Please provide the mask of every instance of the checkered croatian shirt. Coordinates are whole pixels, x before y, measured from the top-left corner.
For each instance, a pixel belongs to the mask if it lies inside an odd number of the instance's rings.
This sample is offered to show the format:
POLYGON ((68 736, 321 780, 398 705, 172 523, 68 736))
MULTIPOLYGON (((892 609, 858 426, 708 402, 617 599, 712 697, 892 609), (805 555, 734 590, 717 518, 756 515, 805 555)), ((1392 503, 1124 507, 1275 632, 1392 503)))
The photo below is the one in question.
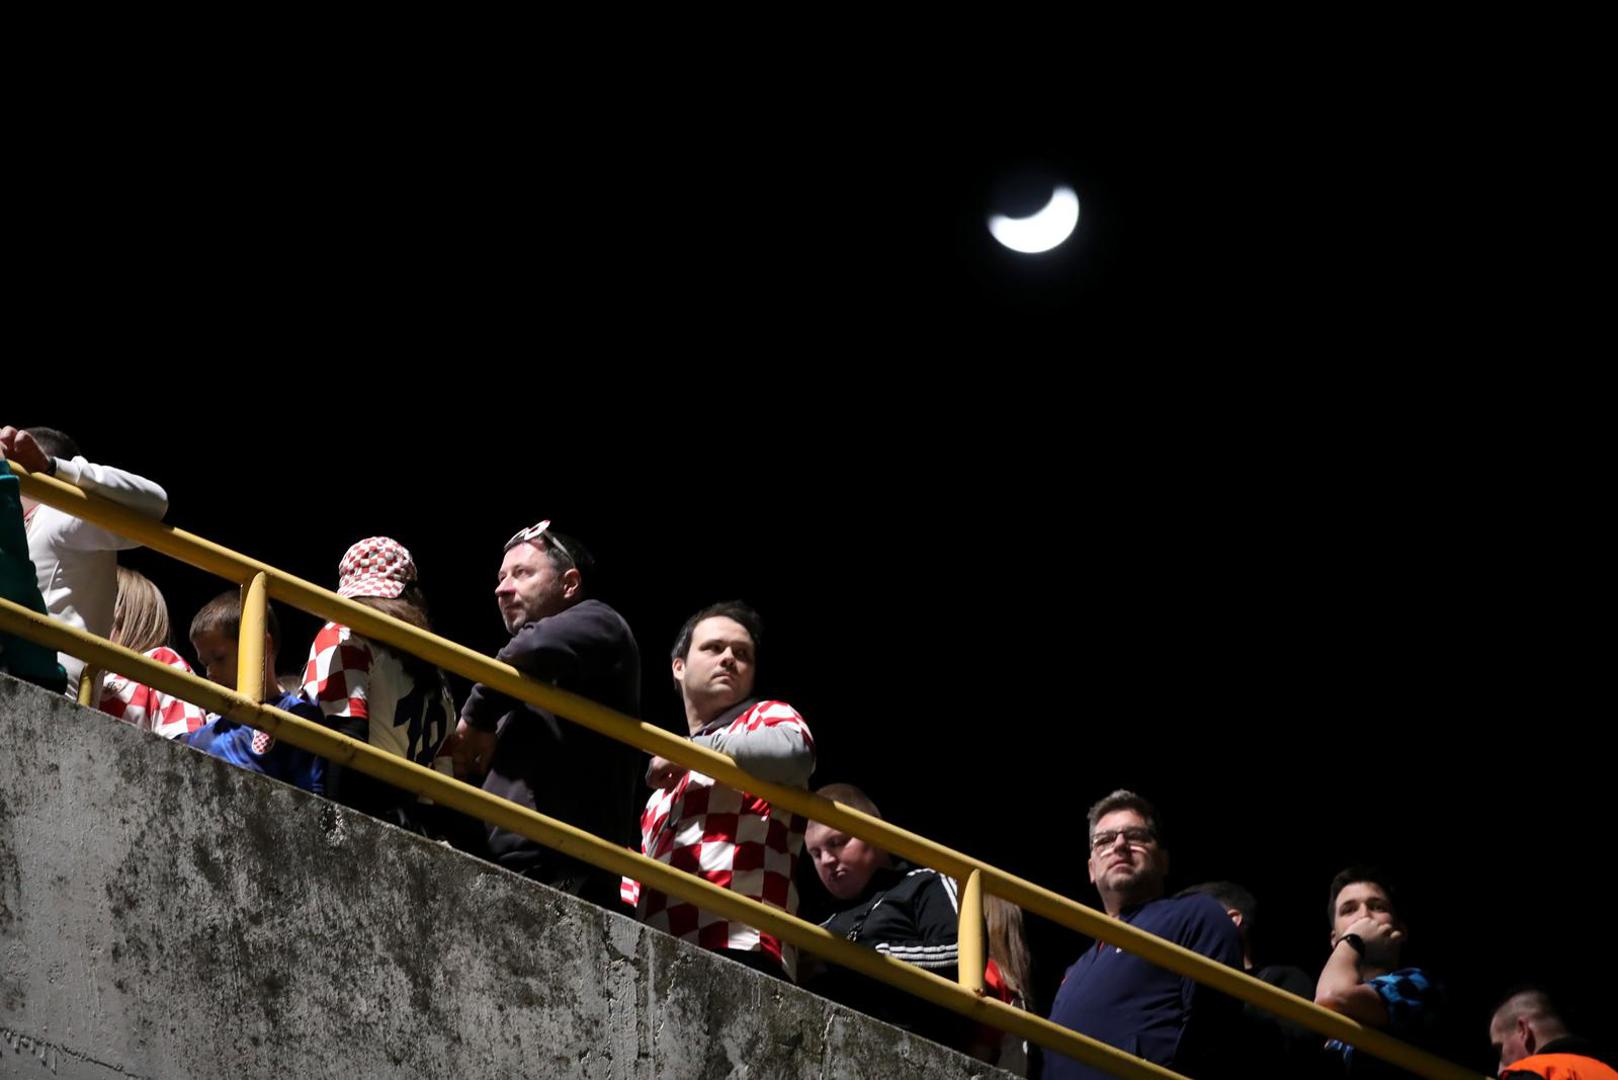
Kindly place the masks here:
POLYGON ((456 710, 441 677, 419 686, 394 652, 355 634, 349 627, 327 622, 315 637, 303 676, 303 695, 319 706, 328 723, 345 716, 366 721, 369 744, 390 753, 447 772, 448 759, 435 766, 434 760, 447 734, 456 710))
MULTIPOLYGON (((103 712, 146 731, 154 732, 166 738, 175 738, 198 730, 208 723, 206 710, 115 673, 106 673, 99 709, 103 712)), ((165 645, 148 651, 144 655, 190 674, 192 670, 182 657, 165 645)))
MULTIPOLYGON (((720 886, 795 914, 799 900, 795 883, 796 864, 803 847, 806 820, 763 799, 716 783, 707 775, 688 770, 672 787, 653 792, 642 814, 642 853, 720 886)), ((649 925, 707 948, 765 952, 781 963, 789 978, 795 978, 796 950, 772 936, 624 878, 623 900, 636 906, 638 917, 649 925)), ((763 700, 736 717, 724 730, 732 734, 783 724, 793 729, 812 753, 813 740, 805 721, 788 703, 763 700)))

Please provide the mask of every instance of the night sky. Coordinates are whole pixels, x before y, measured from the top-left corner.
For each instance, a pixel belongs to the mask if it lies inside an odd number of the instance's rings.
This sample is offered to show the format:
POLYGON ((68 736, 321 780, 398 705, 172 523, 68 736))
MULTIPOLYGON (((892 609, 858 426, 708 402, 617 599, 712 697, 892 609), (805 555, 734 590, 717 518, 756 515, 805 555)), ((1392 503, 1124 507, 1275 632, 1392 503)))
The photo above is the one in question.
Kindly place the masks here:
MULTIPOLYGON (((1592 1031, 1613 1000, 1599 977, 1618 963, 1599 884, 1613 826, 1604 739, 1612 703, 1592 687, 1598 652, 1590 503, 1597 502, 1581 383, 1547 361, 1530 266, 1512 264, 1470 224, 1491 195, 1466 184, 1473 167, 1510 160, 1511 147, 1461 127, 1434 141, 1417 122, 1182 111, 1129 125, 918 101, 735 130, 656 111, 585 135, 565 123, 504 141, 437 121, 438 143, 391 124, 226 134, 164 129, 121 143, 117 176, 64 168, 41 205, 49 234, 18 305, 51 330, 39 358, 99 374, 5 393, 2 422, 64 427, 92 457, 158 479, 172 495, 169 521, 329 587, 350 542, 386 533, 412 549, 440 632, 489 653, 505 641, 491 593, 505 537, 544 516, 586 541, 600 561, 592 591, 625 613, 643 648, 646 719, 679 723, 665 656, 679 622, 704 603, 741 596, 766 617, 760 688, 800 707, 817 736, 820 782, 861 784, 893 819, 1086 902, 1084 808, 1120 785, 1157 801, 1169 831, 1175 887, 1221 876, 1258 894, 1262 958, 1317 970, 1326 953, 1325 886, 1343 864, 1378 861, 1403 877, 1420 960, 1450 984, 1454 1056, 1487 1069, 1486 1009, 1512 981, 1548 978, 1592 1031), (1076 236, 1045 257, 998 249, 983 225, 992 202, 1023 212, 1029 171, 1071 182, 1083 204, 1076 236)), ((219 583, 148 552, 127 557, 161 585, 181 629, 219 583)), ((1034 924, 1044 1003, 1081 941, 1034 924)), ((317 623, 283 610, 293 669, 317 623)))

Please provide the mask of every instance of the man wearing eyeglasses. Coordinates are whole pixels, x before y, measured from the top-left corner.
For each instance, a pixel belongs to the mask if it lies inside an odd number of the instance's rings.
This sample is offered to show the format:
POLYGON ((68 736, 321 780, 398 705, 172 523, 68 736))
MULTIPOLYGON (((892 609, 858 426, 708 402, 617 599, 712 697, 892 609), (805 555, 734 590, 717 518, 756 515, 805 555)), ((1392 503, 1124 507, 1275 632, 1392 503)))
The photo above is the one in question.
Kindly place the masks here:
MULTIPOLYGON (((1052 1007, 1050 1020, 1185 1075, 1218 1074, 1218 1043, 1230 1033, 1239 1014, 1234 1000, 1099 940, 1067 972, 1052 1007)), ((1089 872, 1107 915, 1238 969, 1243 959, 1239 934, 1221 904, 1205 894, 1164 897, 1169 862, 1152 805, 1135 793, 1118 789, 1089 809, 1089 872)), ((1101 1079, 1108 1074, 1061 1055, 1047 1053, 1044 1076, 1050 1080, 1101 1079)))
MULTIPOLYGON (((451 748, 458 777, 485 776, 483 790, 570 823, 621 846, 629 846, 633 836, 642 752, 478 683, 463 708, 451 748)), ((635 638, 622 616, 602 601, 586 597, 583 575, 594 565, 583 545, 542 521, 515 534, 506 544, 494 594, 506 629, 513 636, 496 658, 528 674, 633 717, 640 714, 640 662, 635 638)), ((488 832, 490 855, 504 867, 608 907, 617 903, 618 879, 516 834, 491 826, 488 832)))

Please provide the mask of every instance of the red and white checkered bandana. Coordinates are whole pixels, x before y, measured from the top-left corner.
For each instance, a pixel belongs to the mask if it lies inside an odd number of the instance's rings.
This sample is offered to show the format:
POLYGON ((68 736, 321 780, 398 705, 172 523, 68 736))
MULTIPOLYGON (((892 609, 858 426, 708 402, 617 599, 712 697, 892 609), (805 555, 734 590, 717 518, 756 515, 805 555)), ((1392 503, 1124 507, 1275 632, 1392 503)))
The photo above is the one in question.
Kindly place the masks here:
POLYGON ((357 596, 392 598, 399 596, 407 584, 417 579, 416 567, 407 549, 393 539, 385 537, 373 537, 355 543, 346 552, 339 566, 339 595, 346 598, 357 596))

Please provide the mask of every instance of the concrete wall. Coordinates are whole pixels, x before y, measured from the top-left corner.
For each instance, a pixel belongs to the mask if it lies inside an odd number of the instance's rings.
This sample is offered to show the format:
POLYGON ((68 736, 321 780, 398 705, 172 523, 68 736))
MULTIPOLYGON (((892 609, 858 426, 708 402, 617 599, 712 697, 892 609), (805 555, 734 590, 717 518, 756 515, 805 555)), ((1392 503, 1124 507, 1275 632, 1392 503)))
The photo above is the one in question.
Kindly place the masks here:
POLYGON ((0 998, 0 1075, 100 1079, 131 1077, 674 1077, 969 1077, 994 1073, 975 1062, 498 869, 127 726, 0 675, 0 998))

